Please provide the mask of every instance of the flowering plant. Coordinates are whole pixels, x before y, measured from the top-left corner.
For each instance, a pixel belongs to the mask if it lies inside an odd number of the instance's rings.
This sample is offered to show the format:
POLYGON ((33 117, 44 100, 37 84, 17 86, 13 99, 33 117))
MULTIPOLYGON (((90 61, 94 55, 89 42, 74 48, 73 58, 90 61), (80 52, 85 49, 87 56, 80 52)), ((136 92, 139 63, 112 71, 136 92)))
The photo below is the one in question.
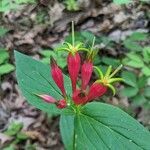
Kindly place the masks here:
POLYGON ((94 56, 97 54, 97 50, 94 49, 94 45, 95 37, 93 40, 93 46, 89 49, 85 48, 83 43, 75 43, 74 34, 74 27, 72 24, 72 44, 66 43, 60 48, 57 50, 64 50, 68 52, 67 61, 69 76, 63 75, 62 71, 57 64, 56 60, 51 57, 50 62, 50 67, 45 65, 22 54, 16 51, 15 53, 17 72, 16 71, 19 86, 29 103, 42 110, 48 113, 56 113, 61 115, 60 120, 60 129, 63 141, 66 149, 69 150, 82 150, 86 149, 93 150, 105 150, 109 149, 114 150, 118 149, 124 150, 129 149, 133 150, 139 149, 143 149, 147 150, 150 149, 150 144, 147 140, 150 139, 150 135, 148 131, 134 119, 120 109, 110 105, 98 102, 93 102, 93 100, 99 98, 105 94, 108 90, 109 87, 115 95, 115 89, 112 84, 118 81, 122 81, 122 78, 115 78, 114 75, 121 69, 122 65, 112 72, 112 67, 110 66, 107 70, 105 74, 98 67, 93 65, 94 56), (91 78, 93 70, 97 72, 98 76, 97 80, 92 83, 91 78), (87 56, 81 65, 81 56, 78 51, 85 51, 87 56), (81 79, 78 78, 80 73, 81 79))

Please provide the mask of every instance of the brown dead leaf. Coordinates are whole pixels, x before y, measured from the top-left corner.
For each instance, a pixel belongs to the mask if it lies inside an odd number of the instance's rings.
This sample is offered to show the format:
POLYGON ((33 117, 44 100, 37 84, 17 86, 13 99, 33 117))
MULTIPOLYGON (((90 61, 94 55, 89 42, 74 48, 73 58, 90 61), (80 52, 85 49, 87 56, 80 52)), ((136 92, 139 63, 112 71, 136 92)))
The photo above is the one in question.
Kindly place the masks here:
POLYGON ((44 142, 46 140, 42 134, 40 132, 36 131, 23 131, 24 135, 25 134, 32 139, 35 139, 33 140, 37 139, 41 141, 42 142, 44 142))
POLYGON ((55 3, 53 7, 50 8, 49 14, 50 18, 50 23, 52 27, 54 23, 54 22, 60 19, 61 18, 62 18, 63 11, 65 8, 65 6, 61 3, 57 3, 59 2, 55 3))
POLYGON ((0 145, 2 145, 7 142, 12 140, 12 137, 9 136, 2 133, 0 133, 0 145))

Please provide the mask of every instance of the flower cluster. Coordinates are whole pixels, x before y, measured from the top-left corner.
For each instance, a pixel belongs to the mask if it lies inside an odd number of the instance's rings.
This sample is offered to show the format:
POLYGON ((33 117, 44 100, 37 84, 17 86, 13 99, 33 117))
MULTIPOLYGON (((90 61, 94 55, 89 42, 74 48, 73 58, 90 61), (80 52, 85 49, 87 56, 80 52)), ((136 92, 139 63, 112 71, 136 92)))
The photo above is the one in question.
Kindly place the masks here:
MULTIPOLYGON (((71 80, 72 88, 72 94, 71 98, 74 105, 83 105, 105 94, 109 87, 113 92, 114 95, 115 93, 115 89, 112 84, 113 83, 117 81, 122 81, 122 78, 113 78, 116 73, 121 69, 122 65, 119 66, 116 70, 112 72, 112 68, 110 65, 108 68, 105 74, 105 76, 102 72, 98 67, 94 66, 93 65, 93 61, 94 57, 97 53, 97 50, 93 49, 95 38, 93 40, 93 44, 91 48, 89 50, 82 46, 84 45, 81 43, 75 45, 74 40, 74 30, 73 28, 72 37, 72 44, 68 43, 63 43, 67 46, 65 48, 61 48, 61 50, 64 50, 68 52, 67 61, 69 75, 71 80), (89 87, 89 83, 94 69, 96 70, 98 75, 98 79, 93 83, 89 87), (79 52, 80 51, 85 51, 87 52, 87 56, 82 65, 81 63, 81 58, 79 52), (79 88, 77 85, 78 77, 80 73, 80 69, 81 71, 81 84, 79 88)), ((51 74, 54 81, 58 87, 61 91, 63 96, 63 99, 59 100, 59 101, 48 95, 37 95, 41 98, 46 102, 56 104, 57 107, 61 109, 66 107, 71 104, 68 100, 68 96, 65 89, 64 84, 63 74, 61 69, 58 66, 56 62, 52 57, 51 60, 51 74)))

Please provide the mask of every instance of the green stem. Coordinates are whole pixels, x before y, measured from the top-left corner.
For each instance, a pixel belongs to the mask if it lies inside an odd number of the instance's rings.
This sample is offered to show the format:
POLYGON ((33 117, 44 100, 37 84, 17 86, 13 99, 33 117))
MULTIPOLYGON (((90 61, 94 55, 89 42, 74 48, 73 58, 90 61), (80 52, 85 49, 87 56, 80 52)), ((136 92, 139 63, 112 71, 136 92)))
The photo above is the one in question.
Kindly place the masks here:
POLYGON ((122 64, 108 77, 111 78, 124 66, 122 64))
POLYGON ((95 35, 92 42, 92 46, 91 48, 92 50, 95 44, 95 38, 96 40, 95 35))
POLYGON ((74 29, 74 21, 72 21, 72 42, 73 48, 75 46, 75 42, 74 29))

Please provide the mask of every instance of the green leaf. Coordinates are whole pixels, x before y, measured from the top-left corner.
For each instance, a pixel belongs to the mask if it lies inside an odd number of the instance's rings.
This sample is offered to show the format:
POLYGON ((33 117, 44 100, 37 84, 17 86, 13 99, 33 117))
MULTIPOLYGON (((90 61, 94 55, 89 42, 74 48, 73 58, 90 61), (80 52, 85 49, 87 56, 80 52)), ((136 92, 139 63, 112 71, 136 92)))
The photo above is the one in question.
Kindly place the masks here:
POLYGON ((143 53, 144 60, 147 64, 148 63, 150 62, 150 47, 144 47, 143 51, 142 55, 143 53))
POLYGON ((67 63, 66 62, 66 56, 67 58, 66 52, 62 51, 55 51, 50 50, 46 50, 42 51, 39 53, 45 57, 40 61, 46 64, 50 64, 50 57, 52 57, 50 56, 55 57, 53 58, 57 60, 57 64, 62 68, 66 67, 67 63))
POLYGON ((144 89, 144 96, 149 97, 150 99, 150 87, 149 86, 145 88, 144 89))
POLYGON ((122 72, 122 75, 121 75, 124 80, 125 83, 133 87, 137 87, 137 83, 136 79, 137 81, 135 73, 127 71, 122 72))
POLYGON ((147 77, 143 76, 139 76, 141 77, 138 77, 137 84, 138 84, 138 88, 140 88, 140 89, 145 87, 145 86, 147 83, 147 77))
POLYGON ((102 57, 102 62, 107 65, 111 65, 113 67, 118 67, 120 65, 120 61, 116 59, 109 57, 104 57, 106 56, 102 57))
POLYGON ((14 145, 13 144, 9 145, 9 146, 4 148, 3 150, 16 150, 14 145))
POLYGON ((35 0, 16 0, 14 1, 18 4, 22 4, 25 3, 23 4, 29 3, 30 4, 35 3, 35 0))
POLYGON ((124 60, 125 65, 126 65, 136 68, 140 68, 144 66, 144 63, 140 55, 133 53, 128 53, 127 56, 129 58, 124 60))
POLYGON ((20 131, 17 135, 17 138, 20 140, 24 140, 28 139, 28 137, 25 133, 21 132, 20 131))
POLYGON ((87 43, 91 48, 93 41, 94 37, 95 37, 93 33, 91 32, 83 31, 85 32, 81 32, 81 36, 83 36, 86 41, 82 41, 85 43, 87 43))
POLYGON ((136 105, 136 107, 139 106, 143 105, 147 100, 144 96, 145 95, 140 94, 136 95, 133 99, 132 97, 133 105, 136 105))
POLYGON ((76 150, 80 150, 84 149, 89 150, 142 150, 140 149, 149 150, 150 148, 150 143, 149 141, 150 137, 150 133, 138 122, 130 116, 118 108, 115 107, 110 105, 101 103, 94 102, 86 105, 81 109, 81 113, 77 114, 75 120, 75 137, 77 138, 74 138, 75 142, 76 150))
POLYGON ((9 63, 2 65, 0 65, 0 75, 3 75, 9 73, 15 69, 13 65, 11 64, 7 64, 9 63))
POLYGON ((13 136, 15 135, 22 129, 23 125, 22 123, 18 123, 14 122, 11 124, 10 125, 6 131, 4 132, 6 135, 13 136))
POLYGON ((146 66, 145 65, 142 69, 142 73, 147 76, 150 76, 150 68, 146 66))
POLYGON ((47 58, 43 58, 42 57, 41 62, 45 64, 50 64, 50 58, 46 57, 47 58))
POLYGON ((1 3, 0 8, 0 12, 7 12, 11 10, 17 9, 18 8, 18 4, 17 4, 12 1, 8 0, 2 0, 1 3))
POLYGON ((134 32, 129 38, 131 39, 129 40, 136 41, 143 41, 147 39, 148 35, 147 33, 138 32, 134 32))
POLYGON ((62 138, 64 144, 66 149, 69 150, 74 150, 74 137, 75 139, 74 134, 74 115, 61 115, 60 122, 60 130, 62 138))
POLYGON ((139 0, 144 3, 149 3, 149 0, 139 0))
MULTIPOLYGON (((34 93, 39 94, 47 94, 52 96, 56 99, 59 100, 63 98, 59 89, 56 85, 51 76, 50 71, 50 66, 44 64, 27 56, 15 51, 16 66, 16 70, 17 80, 20 88, 23 94, 29 103, 42 110, 48 113, 61 113, 61 110, 56 108, 56 106, 52 104, 48 104, 34 94, 34 93)), ((64 76, 66 92, 71 95, 71 90, 72 92, 70 80, 67 76, 64 76)))
POLYGON ((79 10, 79 7, 77 2, 75 1, 77 0, 65 0, 65 3, 67 7, 67 10, 71 11, 75 11, 79 10))
POLYGON ((134 96, 137 95, 137 94, 139 90, 138 88, 132 87, 125 87, 125 88, 121 90, 121 95, 124 96, 129 97, 129 98, 134 96))
POLYGON ((132 60, 127 60, 129 61, 125 62, 125 65, 135 68, 142 68, 144 64, 143 63, 139 64, 139 62, 132 60))
POLYGON ((125 41, 123 42, 125 47, 129 50, 132 51, 142 51, 143 49, 138 43, 129 39, 125 39, 127 40, 123 40, 125 41))
POLYGON ((50 60, 50 56, 55 57, 56 57, 56 55, 54 51, 50 50, 44 50, 40 51, 40 54, 45 57, 48 57, 50 60))
POLYGON ((147 39, 148 35, 147 33, 135 32, 133 34, 128 37, 128 38, 123 41, 125 42, 123 42, 125 47, 128 49, 132 51, 142 51, 143 49, 139 42, 141 41, 145 41, 147 39))
POLYGON ((0 48, 0 64, 4 63, 6 59, 7 60, 9 57, 8 52, 4 49, 2 48, 0 48))
POLYGON ((128 4, 132 2, 131 0, 113 0, 114 3, 117 4, 121 5, 122 4, 128 4))

